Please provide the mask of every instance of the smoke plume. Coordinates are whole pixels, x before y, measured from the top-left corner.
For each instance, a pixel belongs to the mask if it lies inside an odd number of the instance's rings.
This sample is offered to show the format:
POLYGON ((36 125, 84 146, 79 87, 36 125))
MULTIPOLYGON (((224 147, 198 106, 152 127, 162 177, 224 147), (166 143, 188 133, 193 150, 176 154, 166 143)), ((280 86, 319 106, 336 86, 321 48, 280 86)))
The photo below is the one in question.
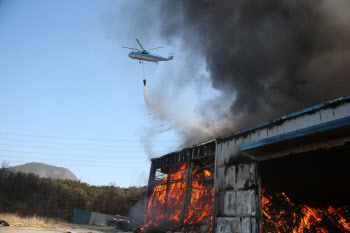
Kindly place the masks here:
MULTIPOLYGON (((350 2, 346 0, 336 0, 332 1, 320 0, 316 1, 290 0, 240 0, 222 1, 166 1, 162 3, 159 12, 161 19, 161 32, 164 39, 172 41, 181 39, 183 50, 187 52, 188 58, 193 58, 200 50, 205 59, 213 88, 221 92, 221 96, 201 104, 201 119, 194 128, 183 127, 182 132, 188 144, 215 137, 240 129, 325 101, 349 94, 350 90, 350 13, 350 2), (222 106, 223 100, 232 100, 229 106, 222 106), (196 129, 200 130, 199 138, 196 129)), ((183 76, 179 70, 177 76, 183 76)), ((166 119, 170 119, 161 114, 166 119)))
MULTIPOLYGON (((168 66, 163 85, 147 93, 145 99, 151 115, 164 126, 160 128, 150 127, 144 134, 144 140, 149 144, 149 139, 156 134, 171 129, 175 130, 184 140, 182 147, 212 139, 319 103, 350 94, 350 13, 350 0, 246 0, 166 1, 139 3, 140 7, 131 14, 134 18, 141 11, 149 17, 145 20, 134 19, 134 28, 132 32, 145 30, 145 37, 150 36, 149 41, 155 37, 168 43, 176 44, 175 58, 171 64, 176 63, 176 67, 168 66), (219 94, 211 98, 197 99, 196 109, 183 109, 181 101, 174 105, 183 88, 190 86, 200 89, 204 79, 197 74, 203 72, 203 62, 211 85, 219 94)), ((148 150, 148 154, 155 154, 148 150)))

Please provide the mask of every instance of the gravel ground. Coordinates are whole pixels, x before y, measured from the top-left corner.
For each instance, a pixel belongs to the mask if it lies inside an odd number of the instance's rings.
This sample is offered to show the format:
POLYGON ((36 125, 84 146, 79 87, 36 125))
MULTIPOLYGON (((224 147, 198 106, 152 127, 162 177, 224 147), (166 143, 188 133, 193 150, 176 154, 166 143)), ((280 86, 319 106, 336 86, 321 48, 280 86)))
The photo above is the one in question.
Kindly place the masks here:
POLYGON ((73 224, 68 224, 70 228, 43 228, 23 227, 0 227, 0 232, 15 233, 70 233, 98 233, 105 232, 103 233, 114 232, 114 233, 117 231, 112 227, 96 226, 92 226, 73 224))

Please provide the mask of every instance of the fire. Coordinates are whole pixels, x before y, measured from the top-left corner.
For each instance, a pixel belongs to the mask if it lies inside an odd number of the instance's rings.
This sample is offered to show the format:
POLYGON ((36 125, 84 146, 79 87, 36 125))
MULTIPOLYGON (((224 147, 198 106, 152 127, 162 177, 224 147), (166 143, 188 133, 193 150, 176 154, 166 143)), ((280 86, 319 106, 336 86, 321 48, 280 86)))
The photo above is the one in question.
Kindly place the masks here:
POLYGON ((327 208, 313 208, 309 206, 300 204, 295 204, 287 197, 285 193, 270 193, 263 189, 262 192, 262 207, 264 220, 263 223, 265 232, 294 232, 292 233, 315 232, 325 233, 332 232, 350 232, 350 221, 349 223, 350 212, 348 207, 335 208, 331 206, 327 208))
POLYGON ((185 211, 183 218, 184 225, 198 224, 202 221, 206 221, 207 224, 211 225, 212 215, 212 210, 214 195, 214 184, 212 178, 211 180, 212 174, 209 170, 197 167, 193 169, 192 176, 192 180, 190 190, 190 196, 186 203, 185 208, 182 208, 185 192, 185 188, 186 169, 189 164, 184 164, 176 171, 170 172, 170 177, 166 177, 160 181, 158 185, 154 189, 153 193, 149 196, 147 212, 145 218, 145 225, 146 227, 150 226, 161 227, 165 229, 173 230, 179 228, 181 209, 185 211))
POLYGON ((176 171, 170 174, 168 192, 167 194, 167 183, 168 177, 165 177, 154 189, 153 193, 149 197, 147 210, 144 221, 146 227, 152 224, 155 226, 159 226, 159 223, 164 223, 171 222, 175 223, 179 221, 179 217, 181 210, 181 205, 183 197, 185 190, 185 182, 184 182, 187 164, 184 164, 176 171))
POLYGON ((198 168, 194 170, 192 176, 194 180, 192 181, 191 192, 191 198, 187 213, 186 218, 184 222, 190 224, 198 223, 205 219, 209 219, 212 220, 212 211, 214 196, 214 186, 213 182, 209 182, 204 178, 212 176, 212 174, 209 170, 205 170, 198 168))

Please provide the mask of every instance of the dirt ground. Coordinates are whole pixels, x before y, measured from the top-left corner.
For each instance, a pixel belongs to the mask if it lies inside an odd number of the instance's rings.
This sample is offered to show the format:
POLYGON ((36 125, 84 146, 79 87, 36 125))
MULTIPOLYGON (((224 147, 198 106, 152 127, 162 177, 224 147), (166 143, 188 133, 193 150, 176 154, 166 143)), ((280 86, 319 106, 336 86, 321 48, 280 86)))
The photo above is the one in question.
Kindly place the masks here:
POLYGON ((68 224, 69 227, 65 228, 43 228, 23 227, 0 227, 0 232, 15 233, 98 233, 105 232, 103 233, 113 232, 115 233, 116 231, 113 227, 97 226, 92 226, 73 224, 68 224))

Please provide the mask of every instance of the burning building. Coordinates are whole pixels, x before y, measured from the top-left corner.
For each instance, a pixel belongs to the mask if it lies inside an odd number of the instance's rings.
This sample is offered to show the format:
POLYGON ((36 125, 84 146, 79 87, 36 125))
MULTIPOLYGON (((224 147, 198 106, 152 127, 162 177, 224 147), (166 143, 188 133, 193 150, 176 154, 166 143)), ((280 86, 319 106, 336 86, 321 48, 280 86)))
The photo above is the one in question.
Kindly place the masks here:
POLYGON ((347 171, 350 160, 350 95, 320 104, 225 136, 152 159, 147 196, 145 222, 146 232, 180 231, 185 232, 251 233, 264 232, 350 232, 350 175, 347 171))

